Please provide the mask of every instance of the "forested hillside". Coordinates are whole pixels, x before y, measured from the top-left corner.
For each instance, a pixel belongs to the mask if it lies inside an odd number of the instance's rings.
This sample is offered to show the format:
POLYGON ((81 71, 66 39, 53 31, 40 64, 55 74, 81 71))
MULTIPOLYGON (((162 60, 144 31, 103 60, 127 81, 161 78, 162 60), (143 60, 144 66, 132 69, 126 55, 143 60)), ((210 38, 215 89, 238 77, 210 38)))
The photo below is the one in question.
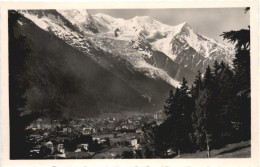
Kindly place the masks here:
POLYGON ((250 26, 249 29, 242 29, 238 31, 229 31, 222 34, 223 38, 236 45, 236 52, 232 67, 224 62, 215 62, 213 67, 208 66, 204 75, 199 71, 193 84, 190 88, 184 77, 181 87, 174 92, 170 90, 169 96, 164 105, 164 111, 168 118, 160 126, 148 125, 144 128, 145 132, 145 155, 148 157, 168 157, 167 151, 172 150, 180 157, 182 153, 193 152, 199 150, 207 150, 207 156, 210 157, 210 150, 222 147, 227 144, 241 141, 251 139, 251 105, 250 72, 250 26))

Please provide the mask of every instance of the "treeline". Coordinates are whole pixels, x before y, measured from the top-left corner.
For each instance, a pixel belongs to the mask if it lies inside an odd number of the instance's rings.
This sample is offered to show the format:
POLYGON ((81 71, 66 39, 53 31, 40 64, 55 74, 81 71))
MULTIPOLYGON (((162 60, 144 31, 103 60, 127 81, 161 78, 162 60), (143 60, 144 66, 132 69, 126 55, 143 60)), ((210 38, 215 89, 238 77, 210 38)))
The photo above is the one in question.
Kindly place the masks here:
POLYGON ((168 117, 162 124, 158 126, 154 124, 147 125, 143 128, 144 132, 143 152, 146 158, 169 157, 169 153, 173 152, 180 157, 182 153, 189 152, 194 152, 200 150, 207 150, 207 156, 210 157, 210 150, 221 147, 228 143, 237 142, 250 139, 251 135, 251 121, 250 70, 250 26, 247 30, 243 29, 238 31, 223 32, 222 36, 230 42, 235 44, 236 52, 232 67, 225 63, 215 61, 213 67, 208 66, 206 70, 205 74, 198 73, 193 84, 189 87, 184 77, 181 87, 177 88, 175 92, 171 90, 164 106, 164 112, 168 117))
POLYGON ((210 149, 222 147, 223 145, 234 142, 250 139, 250 88, 248 84, 247 89, 240 89, 239 86, 242 81, 237 82, 237 74, 226 64, 222 62, 219 65, 216 61, 212 70, 208 65, 204 78, 199 71, 193 85, 192 85, 190 89, 184 77, 181 87, 176 89, 175 93, 171 90, 168 98, 164 107, 164 112, 168 117, 161 125, 152 127, 145 129, 146 141, 146 145, 145 149, 147 158, 158 157, 168 157, 167 151, 170 149, 174 150, 179 155, 185 152, 193 152, 199 150, 208 150, 208 157, 210 149))

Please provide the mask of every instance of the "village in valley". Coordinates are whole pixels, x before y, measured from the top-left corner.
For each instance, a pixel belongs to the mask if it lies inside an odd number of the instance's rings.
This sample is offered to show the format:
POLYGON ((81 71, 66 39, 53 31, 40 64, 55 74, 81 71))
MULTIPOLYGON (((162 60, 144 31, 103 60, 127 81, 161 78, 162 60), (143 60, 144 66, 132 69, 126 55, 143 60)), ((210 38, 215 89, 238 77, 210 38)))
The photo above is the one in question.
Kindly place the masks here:
POLYGON ((149 124, 160 125, 165 120, 166 116, 162 111, 158 111, 152 114, 143 114, 131 116, 126 119, 114 116, 110 116, 103 118, 86 118, 88 119, 81 118, 72 120, 66 123, 59 120, 52 120, 40 118, 33 122, 26 128, 29 130, 30 134, 27 142, 31 144, 30 157, 33 159, 43 158, 50 159, 92 159, 99 158, 97 159, 108 158, 112 159, 117 158, 142 158, 142 145, 144 134, 144 125, 149 124))
MULTIPOLYGON (((8 61, 9 91, 7 95, 9 122, 9 141, 6 149, 10 160, 41 159, 138 159, 203 158, 251 158, 251 152, 252 122, 251 111, 252 107, 251 96, 252 72, 251 65, 252 59, 250 41, 250 7, 233 8, 149 9, 67 9, 25 9, 8 10, 8 61)), ((3 127, 8 131, 8 125, 3 127)))

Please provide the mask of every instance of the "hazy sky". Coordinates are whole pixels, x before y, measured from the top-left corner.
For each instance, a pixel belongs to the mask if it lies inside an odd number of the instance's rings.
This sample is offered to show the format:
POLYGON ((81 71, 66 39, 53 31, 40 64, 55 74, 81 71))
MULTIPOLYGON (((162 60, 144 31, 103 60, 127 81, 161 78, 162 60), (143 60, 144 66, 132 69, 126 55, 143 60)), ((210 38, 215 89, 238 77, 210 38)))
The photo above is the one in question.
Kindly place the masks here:
POLYGON ((177 25, 181 23, 186 22, 196 31, 202 34, 215 39, 221 42, 225 43, 220 35, 222 32, 232 30, 237 30, 248 27, 250 20, 249 18, 250 16, 249 12, 245 14, 244 12, 244 8, 208 8, 204 9, 200 8, 194 8, 196 9, 189 8, 191 9, 94 9, 88 10, 91 14, 104 13, 112 16, 118 18, 130 19, 136 16, 149 16, 163 23, 170 25, 177 25))

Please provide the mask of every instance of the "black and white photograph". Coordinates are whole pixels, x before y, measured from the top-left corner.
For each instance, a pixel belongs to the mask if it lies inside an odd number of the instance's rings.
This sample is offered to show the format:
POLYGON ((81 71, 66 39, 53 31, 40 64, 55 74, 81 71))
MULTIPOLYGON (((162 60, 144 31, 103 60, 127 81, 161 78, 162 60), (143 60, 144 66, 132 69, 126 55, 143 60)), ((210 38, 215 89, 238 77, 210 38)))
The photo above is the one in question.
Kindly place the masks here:
POLYGON ((148 8, 96 9, 90 8, 52 9, 8 9, 8 41, 9 127, 9 160, 78 159, 172 159, 251 158, 251 71, 251 57, 256 55, 251 55, 250 28, 251 7, 246 7, 184 8, 148 8))

